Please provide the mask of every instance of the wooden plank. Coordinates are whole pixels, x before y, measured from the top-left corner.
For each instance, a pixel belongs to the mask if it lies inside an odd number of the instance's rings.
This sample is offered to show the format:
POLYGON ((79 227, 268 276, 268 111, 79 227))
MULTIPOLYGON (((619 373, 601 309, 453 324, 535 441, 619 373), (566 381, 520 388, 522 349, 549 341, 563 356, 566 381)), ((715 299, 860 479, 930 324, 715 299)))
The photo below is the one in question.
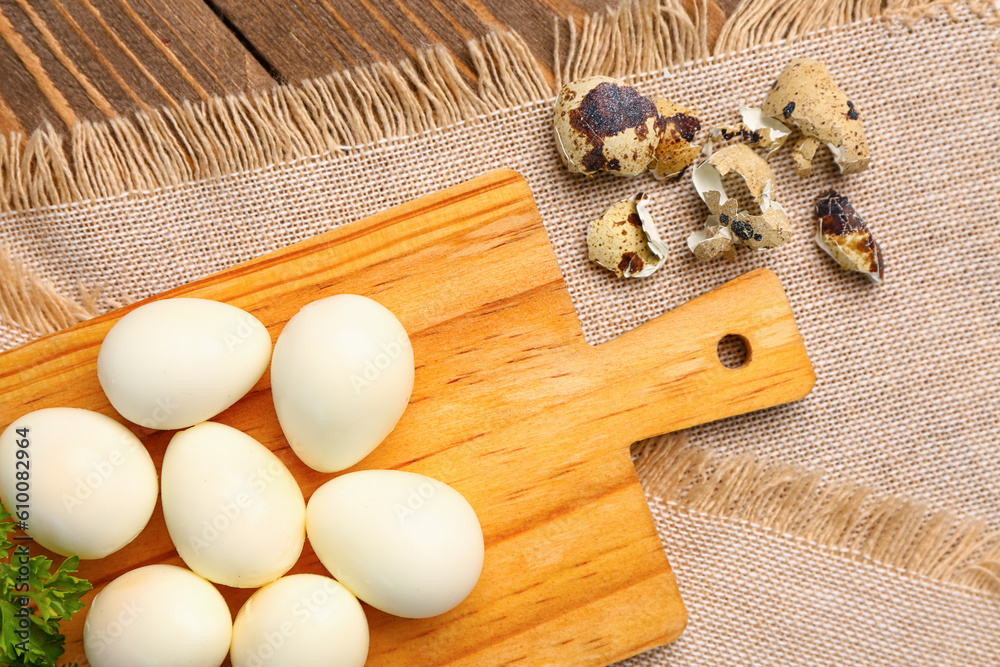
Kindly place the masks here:
MULTIPOLYGON (((394 432, 356 468, 393 468, 425 473, 451 484, 468 498, 483 524, 487 559, 481 580, 468 599, 451 612, 429 619, 403 620, 366 607, 372 634, 369 665, 474 665, 527 664, 604 665, 677 638, 687 618, 629 455, 629 443, 644 437, 801 398, 815 380, 782 288, 773 274, 763 270, 748 274, 609 343, 592 348, 586 342, 527 184, 516 173, 501 170, 279 251, 157 297, 194 296, 226 301, 250 311, 267 326, 274 341, 290 317, 311 300, 343 292, 368 295, 392 309, 410 334, 416 361, 414 396, 394 432), (738 369, 727 369, 718 358, 717 343, 726 334, 743 335, 750 345, 750 361, 738 369)), ((105 333, 131 306, 0 355, 0 427, 13 423, 30 410, 59 406, 87 407, 122 421, 143 439, 158 468, 171 434, 127 424, 109 405, 96 378, 96 357, 105 333)), ((247 396, 215 419, 245 431, 270 448, 287 465, 307 497, 330 477, 302 465, 283 439, 271 400, 268 373, 247 396)), ((151 522, 135 541, 109 558, 82 562, 80 572, 99 588, 127 569, 152 562, 179 564, 158 507, 151 522)), ((82 658, 82 612, 65 627, 68 662, 82 658)), ((325 572, 308 544, 293 572, 325 572)), ((234 615, 251 591, 221 587, 234 615)))
MULTIPOLYGON (((470 81, 475 81, 475 70, 465 45, 467 40, 482 36, 493 29, 513 28, 522 36, 550 79, 553 62, 553 16, 571 16, 581 20, 583 16, 619 4, 613 0, 405 0, 341 2, 330 0, 214 0, 216 5, 277 73, 291 82, 377 61, 394 62, 413 55, 416 49, 431 44, 443 44, 457 61, 461 73, 470 81)), ((717 0, 709 0, 709 40, 714 40, 727 16, 717 0)), ((734 7, 738 0, 722 0, 727 7, 734 7)))
MULTIPOLYGON (((15 131, 29 132, 48 122, 63 128, 77 120, 100 120, 152 107, 168 106, 213 95, 243 92, 272 85, 275 81, 296 81, 378 61, 396 62, 431 44, 442 44, 455 56, 460 71, 471 83, 476 78, 464 43, 498 27, 518 30, 550 76, 553 46, 552 19, 554 15, 580 17, 617 3, 612 0, 391 0, 387 2, 322 0, 4 0, 0 6, 0 133, 15 131)), ((709 0, 709 36, 712 40, 739 0, 709 0)))
POLYGON ((273 79, 211 9, 199 0, 6 0, 0 7, 0 132, 21 131, 29 132, 47 122, 66 127, 76 120, 100 120, 146 108, 175 105, 184 100, 245 91, 274 84, 273 79))

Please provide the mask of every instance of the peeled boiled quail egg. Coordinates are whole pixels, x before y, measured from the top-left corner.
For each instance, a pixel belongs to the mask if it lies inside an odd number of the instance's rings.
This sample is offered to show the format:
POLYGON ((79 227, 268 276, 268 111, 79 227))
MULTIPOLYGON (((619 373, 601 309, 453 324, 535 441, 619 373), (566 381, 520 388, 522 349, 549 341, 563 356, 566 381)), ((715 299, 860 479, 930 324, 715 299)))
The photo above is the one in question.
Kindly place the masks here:
POLYGON ((186 569, 171 565, 158 564, 143 567, 127 572, 111 582, 93 599, 87 614, 83 634, 85 652, 91 667, 218 667, 224 661, 232 635, 232 620, 227 604, 219 591, 207 581, 186 569))
POLYGON ((11 514, 26 524, 26 532, 41 545, 61 555, 78 555, 84 559, 102 558, 120 549, 133 540, 147 524, 154 509, 157 495, 156 471, 150 456, 140 440, 121 424, 100 413, 74 408, 46 408, 29 413, 15 420, 0 436, 0 497, 11 514))
POLYGON ((256 591, 241 608, 234 623, 230 656, 234 667, 275 667, 287 665, 298 667, 361 667, 366 661, 369 645, 369 631, 366 617, 360 603, 344 586, 331 578, 314 574, 298 574, 284 577, 256 591))
POLYGON ((235 587, 256 587, 275 580, 290 569, 301 553, 305 536, 305 503, 297 483, 283 463, 258 441, 236 429, 219 423, 205 422, 175 435, 167 447, 162 466, 162 505, 168 532, 182 559, 196 573, 214 582, 235 587))
POLYGON ((251 314, 229 304, 203 299, 175 298, 151 302, 127 314, 112 327, 101 345, 97 365, 99 381, 113 407, 128 420, 144 426, 163 430, 185 428, 217 415, 245 395, 263 375, 269 361, 271 349, 270 337, 264 325, 251 314))
POLYGON ((478 580, 483 566, 484 544, 482 530, 475 511, 459 492, 440 481, 417 473, 393 470, 365 470, 344 474, 326 483, 313 494, 307 508, 307 534, 317 556, 330 573, 360 599, 387 613, 409 618, 425 618, 444 613, 455 607, 470 594, 478 580))
POLYGON ((352 466, 366 456, 389 435, 404 412, 413 388, 414 362, 411 344, 404 328, 390 311, 372 299, 343 293, 308 304, 289 320, 276 342, 271 369, 272 393, 279 423, 292 449, 307 465, 321 472, 336 472, 352 466))

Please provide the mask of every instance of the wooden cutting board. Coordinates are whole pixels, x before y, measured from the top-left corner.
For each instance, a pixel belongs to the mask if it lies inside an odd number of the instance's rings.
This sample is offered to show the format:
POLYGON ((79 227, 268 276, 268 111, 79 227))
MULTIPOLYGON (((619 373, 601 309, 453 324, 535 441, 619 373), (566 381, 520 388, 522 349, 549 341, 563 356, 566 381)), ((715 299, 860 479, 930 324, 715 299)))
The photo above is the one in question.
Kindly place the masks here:
MULTIPOLYGON (((477 512, 485 531, 486 555, 482 579, 468 599, 446 615, 424 620, 403 620, 366 607, 371 628, 370 665, 605 665, 675 639, 685 627, 686 613, 630 458, 629 444, 639 439, 798 399, 809 392, 815 379, 778 278, 764 269, 749 273, 611 342, 593 348, 586 343, 527 183, 513 171, 496 171, 161 295, 202 297, 232 303, 257 315, 276 339, 286 321, 309 301, 343 292, 369 295, 392 310, 410 333, 417 363, 413 398, 393 434, 356 468, 399 468, 441 478, 465 495, 477 512), (728 333, 747 339, 751 361, 734 371, 721 364, 716 345, 728 333)), ((87 407, 119 419, 99 388, 95 365, 101 339, 128 307, 0 355, 0 427, 31 410, 55 406, 87 407)), ((299 462, 286 444, 277 423, 266 373, 250 394, 216 419, 245 431, 276 452, 299 482, 306 497, 333 475, 316 473, 299 462)), ((106 559, 84 562, 79 570, 97 589, 130 568, 155 562, 183 564, 171 546, 159 505, 149 525, 131 545, 106 559)), ((172 432, 157 432, 126 424, 144 440, 158 468, 172 432)), ((68 661, 84 661, 81 637, 84 613, 65 626, 68 661)), ((324 572, 308 544, 293 572, 324 572)), ((234 614, 252 591, 222 588, 234 614)))

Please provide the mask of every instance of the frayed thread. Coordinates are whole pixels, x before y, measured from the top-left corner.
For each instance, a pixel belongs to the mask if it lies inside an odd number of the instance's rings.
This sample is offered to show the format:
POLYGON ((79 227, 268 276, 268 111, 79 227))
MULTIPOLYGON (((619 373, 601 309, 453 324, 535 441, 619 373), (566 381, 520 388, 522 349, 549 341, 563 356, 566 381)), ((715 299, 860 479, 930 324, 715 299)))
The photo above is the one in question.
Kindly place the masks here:
POLYGON ((747 523, 925 577, 1000 596, 1000 534, 988 530, 985 520, 961 517, 949 510, 930 510, 924 503, 897 496, 879 497, 868 487, 854 483, 829 481, 821 472, 751 454, 723 456, 689 445, 683 434, 673 434, 633 444, 633 460, 646 493, 671 503, 679 509, 747 523))
POLYGON ((447 50, 439 45, 419 51, 414 59, 391 65, 382 63, 252 93, 184 103, 176 107, 140 112, 131 117, 75 124, 65 139, 50 124, 29 135, 0 136, 0 212, 15 212, 155 190, 197 180, 217 178, 311 156, 342 153, 344 148, 404 137, 483 118, 493 111, 551 97, 552 91, 538 63, 522 39, 513 32, 495 32, 467 43, 479 79, 475 89, 464 80, 447 50))
POLYGON ((0 241, 0 321, 20 328, 34 335, 43 335, 55 332, 90 318, 96 314, 97 296, 93 291, 81 290, 81 300, 78 302, 61 294, 53 284, 38 275, 23 260, 15 256, 9 245, 0 241))

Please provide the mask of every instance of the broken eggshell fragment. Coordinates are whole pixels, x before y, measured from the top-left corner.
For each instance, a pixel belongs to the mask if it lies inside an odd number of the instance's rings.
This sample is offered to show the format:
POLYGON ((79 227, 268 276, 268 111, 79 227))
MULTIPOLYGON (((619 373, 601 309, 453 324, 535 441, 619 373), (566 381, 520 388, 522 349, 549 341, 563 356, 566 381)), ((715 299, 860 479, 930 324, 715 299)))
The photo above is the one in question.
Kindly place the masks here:
POLYGON ((881 249, 864 220, 855 210, 846 195, 840 195, 832 189, 816 198, 815 211, 819 221, 819 229, 815 238, 817 245, 831 256, 844 269, 864 273, 877 284, 881 284, 884 276, 884 263, 881 249))
POLYGON ((652 101, 624 82, 610 77, 594 76, 566 84, 560 91, 554 106, 553 124, 557 148, 564 163, 571 172, 591 175, 600 172, 608 172, 621 176, 635 176, 644 172, 652 159, 660 137, 656 125, 659 115, 652 101))
POLYGON ((711 259, 720 254, 731 257, 725 246, 725 237, 719 237, 718 228, 729 228, 732 243, 746 246, 755 250, 780 246, 791 236, 791 223, 784 209, 771 198, 774 176, 766 161, 745 144, 734 144, 716 152, 692 172, 692 179, 696 190, 711 212, 705 223, 706 235, 695 231, 688 239, 689 248, 700 258, 711 259), (722 178, 731 172, 736 173, 743 179, 753 200, 760 209, 760 213, 750 213, 748 201, 742 204, 735 198, 727 195, 722 178), (710 246, 702 245, 711 239, 715 239, 710 246), (714 254, 708 248, 718 248, 714 254))
POLYGON ((714 224, 707 220, 705 228, 689 235, 687 243, 690 250, 699 260, 710 260, 721 255, 730 261, 735 260, 735 247, 733 235, 729 228, 718 224, 718 219, 713 216, 714 224))
POLYGON ((713 129, 710 134, 712 138, 722 138, 728 141, 735 136, 739 136, 752 144, 768 150, 768 155, 776 151, 785 143, 792 131, 782 123, 774 119, 764 116, 759 108, 750 107, 741 102, 738 109, 743 121, 734 126, 725 126, 713 129))
POLYGON ((779 75, 766 96, 760 110, 764 116, 792 125, 798 129, 806 140, 793 147, 793 157, 800 175, 811 171, 812 155, 819 144, 825 144, 833 154, 835 161, 842 173, 856 173, 866 170, 870 162, 870 153, 861 123, 859 109, 837 86, 824 64, 814 59, 803 58, 792 61, 779 75))
POLYGON ((653 101, 659 116, 656 124, 659 140, 654 152, 654 158, 647 166, 657 180, 664 180, 677 177, 695 160, 699 153, 699 146, 693 143, 696 133, 701 129, 701 122, 693 111, 664 98, 658 98, 653 101))
POLYGON ((792 156, 798 176, 806 176, 811 173, 812 161, 820 144, 817 140, 811 137, 800 136, 792 148, 792 156))
POLYGON ((693 172, 693 183, 700 197, 708 203, 704 195, 711 190, 720 194, 719 205, 725 204, 728 199, 722 180, 729 172, 736 172, 744 181, 753 199, 763 205, 765 201, 769 201, 774 178, 773 172, 766 161, 745 144, 735 144, 721 149, 715 152, 693 172))
POLYGON ((635 198, 615 203, 599 218, 590 223, 587 238, 590 259, 620 277, 645 277, 650 275, 662 265, 667 251, 659 236, 654 223, 647 210, 651 198, 640 192, 635 198))

